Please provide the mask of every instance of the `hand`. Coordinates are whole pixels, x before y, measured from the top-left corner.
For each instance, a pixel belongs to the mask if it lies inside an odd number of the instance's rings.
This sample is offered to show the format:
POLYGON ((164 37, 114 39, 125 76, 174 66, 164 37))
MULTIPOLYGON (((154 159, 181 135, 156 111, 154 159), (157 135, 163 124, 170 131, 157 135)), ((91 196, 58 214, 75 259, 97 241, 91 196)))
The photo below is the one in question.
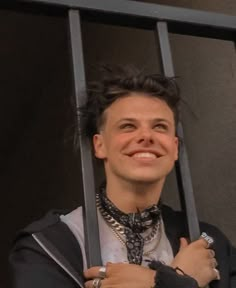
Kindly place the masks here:
POLYGON ((173 268, 179 267, 186 274, 194 278, 198 283, 199 287, 203 287, 210 283, 213 279, 214 281, 217 277, 217 272, 213 269, 217 266, 217 262, 215 258, 215 252, 211 249, 207 249, 208 243, 202 238, 189 244, 185 238, 180 238, 180 249, 178 253, 171 264, 173 268))
MULTIPOLYGON (((112 287, 121 288, 150 288, 155 286, 155 277, 156 271, 152 270, 148 268, 133 264, 119 263, 107 263, 106 268, 106 276, 101 282, 101 288, 114 288, 112 287)), ((97 278, 99 274, 98 273, 99 267, 92 267, 84 272, 84 276, 88 281, 85 282, 85 288, 91 288, 93 287, 92 283, 92 279, 97 278)))

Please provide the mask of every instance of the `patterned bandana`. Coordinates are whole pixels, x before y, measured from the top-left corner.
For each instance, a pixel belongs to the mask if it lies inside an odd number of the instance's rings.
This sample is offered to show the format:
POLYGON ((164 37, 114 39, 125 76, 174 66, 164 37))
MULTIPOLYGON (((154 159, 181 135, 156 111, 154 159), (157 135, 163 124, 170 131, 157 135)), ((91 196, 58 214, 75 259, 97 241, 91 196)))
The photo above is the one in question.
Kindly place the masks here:
POLYGON ((144 244, 144 240, 141 234, 150 228, 157 224, 157 223, 161 218, 161 202, 158 203, 147 208, 143 212, 138 211, 137 213, 130 213, 126 214, 121 211, 107 198, 106 193, 103 187, 98 195, 100 202, 101 207, 112 217, 119 223, 124 226, 124 230, 126 238, 127 256, 129 263, 137 264, 141 265, 142 261, 142 257, 144 244))

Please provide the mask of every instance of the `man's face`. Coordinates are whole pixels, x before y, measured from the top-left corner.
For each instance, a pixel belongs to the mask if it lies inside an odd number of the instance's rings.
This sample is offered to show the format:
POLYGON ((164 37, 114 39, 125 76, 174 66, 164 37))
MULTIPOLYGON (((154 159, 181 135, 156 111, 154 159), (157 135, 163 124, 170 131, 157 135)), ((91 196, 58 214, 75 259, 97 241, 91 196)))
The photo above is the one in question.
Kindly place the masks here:
POLYGON ((100 134, 96 134, 93 139, 96 157, 104 160, 106 175, 107 179, 112 179, 117 178, 130 182, 154 183, 159 181, 163 181, 173 167, 174 163, 178 156, 178 140, 175 136, 175 125, 173 112, 165 102, 158 98, 141 93, 132 93, 117 100, 110 105, 104 112, 105 120, 100 132, 100 134))

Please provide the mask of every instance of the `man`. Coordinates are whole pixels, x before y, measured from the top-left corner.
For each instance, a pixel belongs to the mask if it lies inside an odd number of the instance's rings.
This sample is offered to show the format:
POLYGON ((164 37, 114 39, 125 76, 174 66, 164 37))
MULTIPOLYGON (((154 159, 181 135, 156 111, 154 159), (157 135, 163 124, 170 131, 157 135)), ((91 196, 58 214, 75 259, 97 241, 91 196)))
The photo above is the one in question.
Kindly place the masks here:
POLYGON ((179 94, 175 81, 159 75, 145 75, 133 69, 119 68, 114 71, 108 68, 102 81, 88 90, 88 101, 80 110, 83 126, 83 131, 93 142, 95 156, 103 161, 106 178, 105 183, 96 194, 102 258, 104 266, 87 268, 84 247, 82 212, 81 207, 65 215, 56 213, 32 224, 20 233, 10 256, 10 261, 13 273, 13 287, 17 288, 82 287, 83 281, 86 288, 104 288, 113 287, 122 288, 179 287, 183 288, 204 287, 209 284, 214 288, 236 288, 235 261, 232 247, 223 234, 214 227, 201 223, 201 229, 204 233, 200 239, 189 245, 186 224, 182 214, 174 211, 161 203, 160 198, 166 177, 172 169, 178 157, 178 141, 175 128, 178 118, 179 94))

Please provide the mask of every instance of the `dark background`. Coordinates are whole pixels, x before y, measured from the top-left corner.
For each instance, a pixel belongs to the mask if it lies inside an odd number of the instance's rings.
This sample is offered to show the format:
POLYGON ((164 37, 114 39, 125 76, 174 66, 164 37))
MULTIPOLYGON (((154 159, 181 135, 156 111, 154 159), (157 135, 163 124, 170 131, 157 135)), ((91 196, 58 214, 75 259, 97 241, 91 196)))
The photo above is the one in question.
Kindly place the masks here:
MULTIPOLYGON (((74 128, 75 124, 69 40, 67 19, 65 13, 43 13, 18 12, 1 8, 0 13, 0 120, 1 129, 0 154, 1 222, 0 277, 0 287, 9 287, 7 276, 7 258, 12 241, 17 231, 52 208, 73 208, 80 204, 82 199, 79 163, 79 154, 75 149, 74 128)), ((171 43, 176 73, 179 77, 183 100, 182 115, 199 218, 216 225, 236 244, 236 194, 236 152, 236 96, 236 59, 234 43, 218 40, 176 35, 171 35, 171 43)), ((153 32, 127 28, 113 27, 83 22, 84 48, 88 79, 96 78, 97 72, 93 68, 96 63, 104 62, 125 64, 130 63, 151 72, 160 70, 159 52, 156 46, 156 40, 153 32)), ((155 1, 158 3, 221 12, 236 15, 236 1, 155 1)), ((173 172, 165 188, 164 197, 169 204, 178 208, 178 200, 173 172)), ((100 180, 101 171, 96 171, 96 178, 100 180)))

